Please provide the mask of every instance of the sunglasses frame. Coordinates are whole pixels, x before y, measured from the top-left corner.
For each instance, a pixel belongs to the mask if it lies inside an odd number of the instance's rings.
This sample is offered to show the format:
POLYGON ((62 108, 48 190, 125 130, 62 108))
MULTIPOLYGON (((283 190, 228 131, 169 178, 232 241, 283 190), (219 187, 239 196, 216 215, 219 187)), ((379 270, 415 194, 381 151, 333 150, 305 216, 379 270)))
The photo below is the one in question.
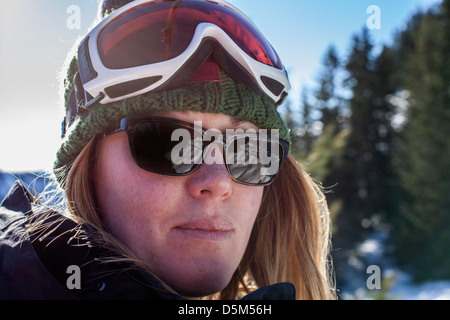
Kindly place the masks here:
MULTIPOLYGON (((199 163, 194 163, 192 168, 188 172, 182 173, 170 173, 147 169, 142 167, 135 158, 133 140, 133 133, 137 126, 143 122, 164 122, 174 124, 180 128, 196 131, 198 127, 194 124, 186 121, 172 118, 157 116, 131 116, 123 118, 113 127, 106 130, 103 136, 107 136, 124 131, 127 135, 128 141, 131 154, 136 165, 142 169, 154 173, 169 176, 187 176, 194 173, 204 162, 203 153, 206 148, 216 141, 202 141, 202 161, 199 163)), ((289 141, 279 137, 277 142, 282 149, 282 153, 280 156, 280 160, 277 173, 273 175, 268 182, 262 183, 252 183, 241 181, 234 177, 230 168, 231 164, 229 164, 225 161, 228 143, 227 138, 230 134, 231 133, 221 133, 223 140, 223 147, 222 154, 224 158, 224 164, 232 180, 240 184, 251 186, 267 186, 273 183, 278 176, 289 153, 289 141)), ((201 127, 201 135, 203 138, 207 129, 201 127)), ((230 135, 236 137, 242 134, 236 133, 230 135)), ((272 136, 264 134, 264 136, 269 138, 272 136)), ((258 137, 263 134, 255 133, 258 137)), ((244 132, 242 135, 246 136, 244 132)), ((271 141, 273 139, 267 139, 271 141)))

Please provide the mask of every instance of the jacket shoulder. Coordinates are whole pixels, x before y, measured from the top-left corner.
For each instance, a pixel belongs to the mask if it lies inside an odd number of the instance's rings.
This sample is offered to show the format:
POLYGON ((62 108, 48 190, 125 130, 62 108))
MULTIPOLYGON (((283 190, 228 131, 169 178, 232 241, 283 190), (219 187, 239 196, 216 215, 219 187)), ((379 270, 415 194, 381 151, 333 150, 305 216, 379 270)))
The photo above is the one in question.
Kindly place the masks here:
POLYGON ((59 284, 47 270, 40 260, 35 251, 25 226, 31 213, 31 207, 32 197, 21 182, 16 182, 8 194, 2 202, 0 208, 0 300, 47 299, 74 299, 74 296, 59 284))
POLYGON ((0 204, 0 234, 4 240, 6 234, 11 234, 11 230, 15 230, 10 225, 16 224, 20 224, 20 222, 26 219, 27 215, 31 213, 31 208, 32 196, 20 181, 16 181, 14 185, 11 188, 7 195, 0 204), (8 233, 7 231, 8 227, 10 229, 8 233))
POLYGON ((80 224, 54 211, 37 215, 31 212, 33 199, 24 186, 19 181, 13 187, 3 202, 0 208, 0 299, 26 299, 30 300, 57 299, 158 299, 182 299, 177 295, 170 293, 154 278, 150 274, 131 263, 119 261, 112 263, 101 262, 101 258, 118 258, 117 253, 113 249, 98 242, 97 231, 87 224, 80 224), (70 276, 67 269, 73 265, 79 268, 79 286, 75 290, 67 288, 67 282, 70 276), (37 219, 43 227, 42 231, 28 233, 26 224, 37 219))
POLYGON ((26 214, 31 212, 31 203, 35 200, 31 194, 20 180, 17 180, 10 189, 8 193, 5 197, 0 204, 0 206, 4 207, 12 211, 17 211, 26 214))

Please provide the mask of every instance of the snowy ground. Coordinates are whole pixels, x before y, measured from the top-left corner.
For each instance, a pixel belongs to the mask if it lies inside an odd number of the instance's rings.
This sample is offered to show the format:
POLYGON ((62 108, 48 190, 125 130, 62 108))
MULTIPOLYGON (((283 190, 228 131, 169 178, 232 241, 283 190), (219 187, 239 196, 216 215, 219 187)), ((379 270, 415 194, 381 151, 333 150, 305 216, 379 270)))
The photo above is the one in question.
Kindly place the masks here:
MULTIPOLYGON (((389 276, 394 276, 395 278, 392 287, 388 290, 386 299, 395 300, 450 300, 450 281, 440 281, 428 282, 421 284, 413 284, 407 274, 399 270, 389 270, 389 276)), ((371 291, 366 288, 361 288, 350 292, 342 291, 340 295, 342 300, 353 300, 357 299, 360 300, 374 299, 374 295, 377 295, 376 290, 371 291)))
POLYGON ((404 300, 450 300, 450 281, 439 281, 429 282, 419 285, 415 285, 410 282, 409 276, 401 272, 397 273, 397 280, 389 292, 394 295, 399 295, 399 299, 404 300))
MULTIPOLYGON (((360 281, 356 288, 341 290, 341 298, 345 300, 360 299, 373 299, 377 297, 379 299, 408 300, 450 300, 450 281, 435 281, 418 284, 413 283, 409 275, 405 272, 401 270, 389 259, 384 254, 385 247, 384 242, 388 235, 386 231, 377 231, 374 235, 359 245, 357 250, 359 254, 349 260, 349 264, 361 270, 367 265, 378 265, 382 271, 382 278, 389 281, 381 281, 385 287, 381 287, 381 290, 369 290, 366 284, 360 281), (364 262, 360 259, 364 256, 364 262)), ((368 273, 366 277, 371 276, 368 273)))

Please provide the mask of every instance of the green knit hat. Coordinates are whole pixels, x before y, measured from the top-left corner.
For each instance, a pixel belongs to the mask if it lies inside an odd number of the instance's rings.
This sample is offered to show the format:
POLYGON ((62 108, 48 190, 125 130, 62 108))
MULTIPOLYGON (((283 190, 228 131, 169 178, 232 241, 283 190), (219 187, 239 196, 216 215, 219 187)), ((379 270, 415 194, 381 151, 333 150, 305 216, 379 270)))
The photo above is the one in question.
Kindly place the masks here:
MULTIPOLYGON (((137 115, 146 115, 163 111, 197 111, 205 113, 219 113, 232 116, 237 119, 251 122, 262 129, 279 129, 279 137, 289 140, 289 130, 277 110, 275 103, 265 96, 256 93, 241 83, 237 82, 224 71, 220 69, 221 82, 189 82, 179 88, 175 89, 147 93, 139 96, 108 104, 96 104, 85 110, 82 105, 71 121, 65 124, 65 134, 54 164, 54 170, 60 183, 67 173, 67 170, 82 150, 93 137, 104 132, 110 126, 125 117, 137 115)), ((78 64, 75 57, 71 63, 64 82, 65 88, 65 103, 67 107, 70 94, 75 85, 78 69, 78 64)))

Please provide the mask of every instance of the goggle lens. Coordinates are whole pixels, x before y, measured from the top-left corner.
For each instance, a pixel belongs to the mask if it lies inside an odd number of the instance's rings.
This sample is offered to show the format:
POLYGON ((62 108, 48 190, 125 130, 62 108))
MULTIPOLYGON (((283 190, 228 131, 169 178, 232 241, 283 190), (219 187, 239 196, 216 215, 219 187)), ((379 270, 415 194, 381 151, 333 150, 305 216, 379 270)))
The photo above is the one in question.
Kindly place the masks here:
POLYGON ((169 60, 183 53, 189 45, 199 24, 205 22, 215 24, 220 28, 247 54, 257 61, 279 69, 283 68, 279 58, 273 48, 255 26, 233 10, 223 5, 207 1, 186 0, 179 2, 175 1, 151 2, 141 5, 123 13, 111 22, 99 33, 98 40, 99 53, 102 61, 107 68, 114 69, 120 69, 146 65, 169 60))

